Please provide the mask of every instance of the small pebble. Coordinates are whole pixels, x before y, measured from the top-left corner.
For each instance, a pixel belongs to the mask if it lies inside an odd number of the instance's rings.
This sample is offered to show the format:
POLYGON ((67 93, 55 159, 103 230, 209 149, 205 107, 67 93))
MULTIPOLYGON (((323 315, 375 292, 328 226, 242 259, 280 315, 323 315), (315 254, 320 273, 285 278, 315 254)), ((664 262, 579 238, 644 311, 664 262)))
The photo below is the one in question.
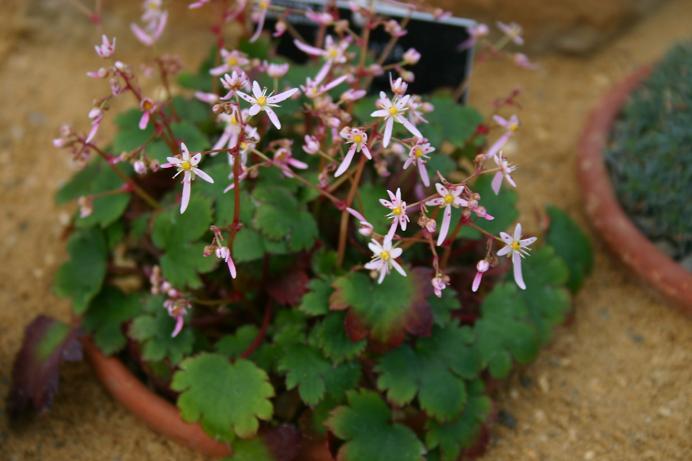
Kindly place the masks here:
POLYGON ((548 393, 550 390, 550 385, 548 379, 546 375, 541 375, 539 378, 538 382, 540 388, 543 393, 548 393))
POLYGON ((543 421, 545 418, 545 413, 541 410, 540 409, 535 411, 534 416, 537 422, 538 421, 543 421))
POLYGON ((584 460, 593 460, 595 457, 595 452, 591 450, 588 450, 584 455, 584 460))
POLYGON ((498 419, 499 423, 511 429, 516 429, 517 423, 516 418, 509 412, 503 409, 498 412, 498 419))
POLYGON ((632 331, 628 331, 629 336, 632 341, 638 344, 640 344, 644 343, 644 336, 636 332, 632 331))
POLYGON ((533 381, 529 376, 525 375, 521 375, 519 379, 520 384, 525 388, 530 388, 533 383, 533 381))

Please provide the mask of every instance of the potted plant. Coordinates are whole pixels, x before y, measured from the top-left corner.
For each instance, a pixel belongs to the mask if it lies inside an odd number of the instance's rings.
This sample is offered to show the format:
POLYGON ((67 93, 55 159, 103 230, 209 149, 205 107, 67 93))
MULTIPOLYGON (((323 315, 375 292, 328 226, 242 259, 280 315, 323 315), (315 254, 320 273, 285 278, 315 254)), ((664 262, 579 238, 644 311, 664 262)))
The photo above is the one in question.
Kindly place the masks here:
MULTIPOLYGON (((519 127, 517 116, 502 116, 516 95, 498 102, 488 121, 473 108, 455 104, 453 94, 409 95, 405 78, 412 79, 419 54, 411 48, 394 64, 382 65, 404 30, 398 22, 380 17, 367 7, 354 7, 366 20, 360 36, 330 12, 301 11, 320 26, 317 42, 310 45, 295 37, 297 47, 319 59, 303 66, 285 62, 274 54, 269 40, 259 36, 268 7, 285 16, 296 11, 261 3, 247 6, 257 24, 232 50, 223 40, 223 27, 216 27, 217 45, 196 73, 181 73, 178 61, 166 55, 156 58, 145 72, 159 77, 161 92, 145 91, 141 76, 115 52, 115 40, 105 36, 95 50, 106 64, 88 75, 103 80, 109 91, 89 112, 92 128, 86 135, 64 126, 55 146, 67 149, 84 168, 57 192, 58 203, 79 202, 69 231, 68 260, 56 274, 56 292, 72 300, 76 319, 72 325, 42 316, 29 326, 15 365, 9 408, 13 419, 47 406, 57 387, 57 365, 80 356, 78 337, 85 331, 84 347, 100 379, 113 395, 157 430, 209 455, 245 459, 450 460, 479 452, 493 414, 491 388, 517 365, 530 363, 569 311, 571 292, 578 290, 591 265, 590 244, 568 216, 554 207, 547 210, 549 225, 540 239, 527 236, 517 220, 514 168, 501 151, 519 127), (114 98, 131 100, 136 106, 115 116, 116 133, 109 144, 95 141, 114 98), (389 32, 391 45, 370 56, 368 34, 381 27, 389 32), (374 76, 392 71, 389 91, 374 95, 366 93, 374 76)), ((155 42, 167 18, 159 1, 146 1, 145 25, 132 28, 143 44, 155 42)), ((520 42, 516 26, 502 26, 506 35, 491 48, 498 55, 510 41, 520 42)), ((221 23, 246 22, 236 5, 225 3, 221 23)), ((278 21, 274 32, 291 31, 291 24, 278 21)), ((479 26, 472 34, 473 43, 488 31, 479 26)))
POLYGON ((676 46, 658 65, 641 68, 612 90, 590 116, 581 139, 578 173, 586 210, 593 225, 616 255, 639 276, 688 313, 692 313, 692 224, 689 218, 691 198, 689 185, 692 174, 689 121, 692 117, 690 80, 692 47, 688 44, 676 46))

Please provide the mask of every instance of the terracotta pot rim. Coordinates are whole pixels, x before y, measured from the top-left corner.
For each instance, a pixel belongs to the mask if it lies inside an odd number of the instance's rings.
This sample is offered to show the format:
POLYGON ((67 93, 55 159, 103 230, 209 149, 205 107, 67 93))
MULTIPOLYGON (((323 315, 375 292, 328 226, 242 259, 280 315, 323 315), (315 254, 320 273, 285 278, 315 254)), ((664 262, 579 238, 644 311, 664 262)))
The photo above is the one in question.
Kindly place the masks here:
MULTIPOLYGON (((101 352, 89 336, 82 337, 82 343, 86 356, 99 380, 110 394, 129 411, 153 430, 163 436, 204 455, 215 458, 222 458, 232 454, 232 447, 217 440, 206 434, 200 425, 185 422, 181 417, 178 408, 149 388, 117 357, 108 357, 101 352)), ((297 460, 306 461, 334 461, 329 452, 327 441, 303 438, 297 460)))
POLYGON ((654 65, 642 66, 610 90, 590 114, 578 143, 578 154, 577 177, 583 199, 583 204, 591 225, 621 261, 635 273, 689 315, 692 315, 692 274, 659 249, 639 230, 625 213, 616 197, 603 156, 613 125, 619 113, 632 91, 636 89, 651 72, 654 65))
POLYGON ((84 337, 82 342, 87 358, 101 383, 112 396, 138 418, 144 422, 152 429, 160 434, 207 456, 218 458, 230 455, 232 451, 230 447, 208 436, 199 424, 193 424, 183 421, 176 406, 172 404, 151 390, 128 369, 120 359, 104 355, 89 337, 84 337))

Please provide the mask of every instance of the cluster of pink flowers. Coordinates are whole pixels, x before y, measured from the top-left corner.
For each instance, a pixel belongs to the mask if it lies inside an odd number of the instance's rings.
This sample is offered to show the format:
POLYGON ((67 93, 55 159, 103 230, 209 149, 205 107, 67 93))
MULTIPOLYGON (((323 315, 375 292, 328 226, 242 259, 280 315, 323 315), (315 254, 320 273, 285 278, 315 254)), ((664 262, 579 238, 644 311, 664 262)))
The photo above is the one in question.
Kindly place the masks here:
POLYGON ((163 0, 145 0, 143 3, 143 12, 141 19, 143 26, 133 23, 131 25, 131 29, 136 38, 143 44, 147 46, 151 46, 159 40, 165 28, 168 17, 168 13, 163 7, 163 0))
MULTIPOLYGON (((344 224, 350 216, 355 219, 359 233, 370 240, 368 245, 373 257, 363 265, 380 284, 393 270, 404 277, 407 273, 401 258, 408 243, 424 242, 431 247, 433 276, 430 281, 434 294, 440 297, 451 281, 436 251, 449 248, 463 225, 470 224, 472 215, 487 220, 495 219, 480 203, 481 198, 467 180, 452 182, 437 172, 433 189, 427 163, 443 146, 433 146, 426 136, 426 115, 435 108, 421 96, 408 93, 408 85, 416 77, 410 68, 420 60, 420 53, 414 49, 406 50, 400 62, 385 67, 356 59, 355 42, 347 25, 327 12, 307 11, 305 16, 326 29, 324 41, 312 45, 295 38, 296 47, 322 62, 319 71, 298 88, 285 85, 282 80, 290 70, 290 64, 252 59, 239 50, 220 48, 216 65, 209 71, 226 94, 197 92, 195 97, 209 104, 222 129, 211 150, 191 153, 184 142, 168 142, 171 153, 159 168, 176 169, 173 178, 181 176, 180 214, 185 213, 190 201, 192 185, 198 178, 209 183, 215 180, 201 166, 206 156, 227 155, 230 173, 224 191, 238 193, 240 181, 258 176, 261 168, 277 168, 284 176, 311 185, 310 181, 299 175, 310 166, 299 155, 320 157, 317 189, 342 213, 344 224), (379 234, 350 195, 345 201, 332 195, 332 186, 352 182, 356 188, 365 164, 373 165, 375 173, 382 177, 390 176, 390 169, 417 169, 416 185, 406 198, 401 186, 381 197, 382 212, 391 224, 385 234, 379 234), (293 140, 271 134, 271 141, 263 139, 271 129, 282 130, 278 109, 289 100, 299 98, 303 104, 304 113, 312 122, 307 133, 303 133, 302 152, 294 152, 293 140), (353 102, 365 97, 366 89, 362 83, 384 73, 390 70, 390 94, 381 91, 371 110, 371 120, 356 124, 351 110, 353 102), (274 81, 273 91, 263 86, 261 74, 274 81), (418 227, 415 239, 409 236, 413 214, 418 227), (459 224, 452 228, 455 214, 459 224)), ((141 113, 138 127, 144 131, 152 122, 159 135, 167 122, 162 100, 146 97, 137 86, 131 69, 119 60, 88 74, 91 78, 108 79, 111 91, 109 96, 98 102, 89 113, 91 128, 84 137, 65 127, 54 143, 58 147, 71 147, 84 157, 88 155, 110 98, 129 92, 136 97, 141 113)), ((516 167, 508 162, 503 152, 520 126, 516 115, 505 118, 495 113, 493 119, 500 133, 487 150, 476 158, 473 176, 493 173, 492 188, 497 195, 503 183, 516 187, 512 174, 516 167)), ((487 256, 478 262, 471 290, 478 291, 484 274, 504 255, 511 259, 516 285, 525 290, 521 264, 535 238, 522 238, 522 225, 517 223, 513 234, 486 235, 489 241, 487 256), (499 250, 492 250, 495 244, 503 245, 499 250)), ((145 0, 142 27, 133 23, 132 30, 141 43, 151 46, 160 36, 168 19, 161 0, 145 0)), ((152 291, 167 295, 165 307, 176 320, 174 336, 181 331, 190 302, 161 277, 157 266, 151 276, 152 291)), ((237 228, 222 229, 212 226, 213 240, 205 249, 205 256, 215 256, 226 264, 231 278, 236 279, 237 270, 233 257, 233 239, 237 228)), ((108 158, 109 162, 129 161, 139 175, 158 168, 141 150, 108 158)), ((268 0, 259 0, 249 5, 256 28, 251 40, 256 40, 262 32, 267 12, 272 6, 268 0)), ((115 40, 104 36, 95 48, 98 56, 110 61, 115 53, 115 40)), ((519 26, 499 23, 506 41, 523 44, 519 26)), ((378 23, 394 40, 407 33, 396 20, 378 23)), ((479 25, 471 29, 470 47, 488 34, 487 26, 479 25)), ((204 7, 209 1, 199 0, 188 4, 193 9, 204 7)), ((90 211, 90 203, 86 198, 81 205, 83 215, 90 211)), ((237 2, 238 12, 246 7, 245 2, 237 2)), ((229 10, 227 17, 237 14, 236 10, 229 10)))

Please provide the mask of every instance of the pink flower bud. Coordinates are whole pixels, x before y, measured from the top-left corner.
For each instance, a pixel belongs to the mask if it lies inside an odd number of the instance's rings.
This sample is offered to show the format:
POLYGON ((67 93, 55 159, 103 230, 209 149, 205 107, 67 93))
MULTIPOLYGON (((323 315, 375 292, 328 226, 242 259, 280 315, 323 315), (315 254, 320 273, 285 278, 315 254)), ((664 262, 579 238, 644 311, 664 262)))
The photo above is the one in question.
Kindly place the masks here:
POLYGON ((410 65, 414 65, 418 63, 421 57, 421 55, 418 51, 413 48, 409 48, 404 54, 403 56, 403 60, 405 64, 410 65))
POLYGON ((304 151, 309 154, 312 155, 318 152, 320 148, 320 144, 318 140, 313 136, 309 135, 305 135, 304 139, 305 141, 303 148, 304 151))

